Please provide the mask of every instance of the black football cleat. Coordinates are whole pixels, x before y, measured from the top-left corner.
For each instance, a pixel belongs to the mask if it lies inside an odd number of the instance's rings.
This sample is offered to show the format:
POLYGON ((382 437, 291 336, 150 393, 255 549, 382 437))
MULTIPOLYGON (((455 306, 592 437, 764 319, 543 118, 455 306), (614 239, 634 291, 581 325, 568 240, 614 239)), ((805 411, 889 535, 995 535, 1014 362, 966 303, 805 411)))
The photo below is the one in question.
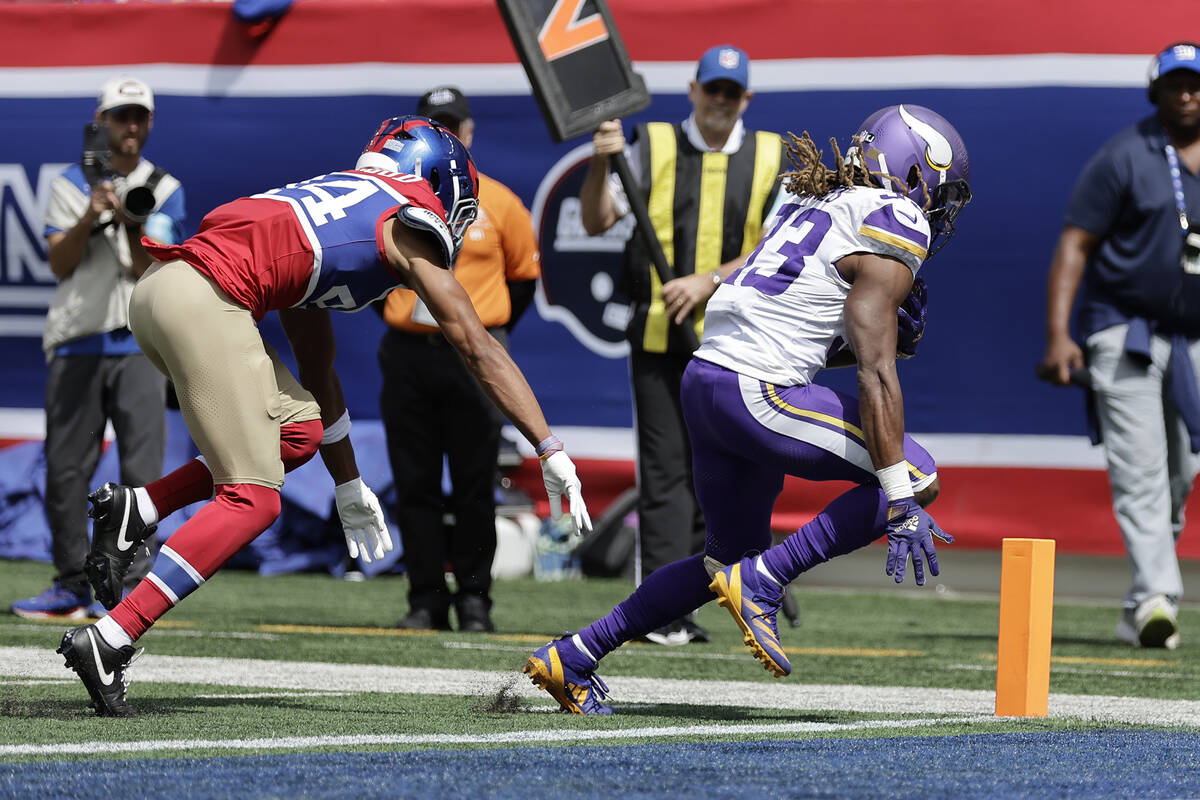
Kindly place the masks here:
POLYGON ((113 609, 122 599, 124 579, 139 548, 145 540, 154 534, 157 525, 148 525, 142 520, 133 490, 124 486, 108 482, 87 496, 91 506, 88 515, 94 520, 92 546, 85 562, 85 573, 98 601, 107 609, 113 609))
POLYGON ((127 668, 137 652, 132 646, 114 648, 106 644, 94 624, 67 630, 57 651, 65 657, 66 667, 73 670, 83 682, 92 699, 91 706, 99 716, 129 717, 135 715, 126 701, 125 693, 129 683, 127 668))

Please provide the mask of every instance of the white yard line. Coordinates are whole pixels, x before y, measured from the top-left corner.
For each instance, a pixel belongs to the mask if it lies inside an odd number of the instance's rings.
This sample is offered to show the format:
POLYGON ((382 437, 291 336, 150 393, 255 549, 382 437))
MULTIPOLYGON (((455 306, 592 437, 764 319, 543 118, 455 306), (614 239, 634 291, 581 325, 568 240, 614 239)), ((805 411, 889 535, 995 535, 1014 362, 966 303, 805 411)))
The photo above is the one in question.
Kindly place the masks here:
MULTIPOLYGON (((194 638, 210 638, 278 641, 282 636, 272 633, 252 632, 209 631, 198 629, 159 627, 155 629, 155 636, 164 636, 194 638)), ((3 631, 14 630, 43 632, 63 629, 61 623, 53 622, 47 622, 39 624, 27 624, 21 623, 4 625, 3 631)))
POLYGON ((490 734, 420 734, 320 736, 219 740, 188 739, 128 742, 99 741, 95 742, 0 746, 0 756, 138 753, 160 751, 298 749, 409 745, 543 744, 705 736, 721 737, 830 732, 863 730, 915 728, 967 722, 984 722, 988 719, 953 717, 938 719, 871 720, 841 724, 805 722, 753 724, 738 723, 597 730, 529 730, 490 734))
POLYGON ((198 694, 193 696, 199 699, 264 699, 269 698, 273 699, 295 697, 338 697, 349 696, 351 692, 327 691, 313 691, 303 692, 284 691, 278 692, 233 693, 213 694, 198 694))
MULTIPOLYGON (((352 664, 169 656, 146 653, 129 671, 135 682, 200 684, 278 689, 478 696, 490 696, 504 689, 522 697, 549 698, 517 672, 441 669, 352 664)), ((989 715, 995 710, 993 691, 910 687, 799 684, 786 681, 762 682, 712 681, 614 676, 605 678, 617 703, 646 703, 798 710, 834 710, 867 713, 897 713, 989 715)), ((1200 701, 1152 699, 1090 695, 1050 694, 1050 717, 1134 724, 1200 726, 1200 701)), ((61 657, 48 648, 0 647, 0 676, 16 678, 61 678, 64 669, 61 657)))

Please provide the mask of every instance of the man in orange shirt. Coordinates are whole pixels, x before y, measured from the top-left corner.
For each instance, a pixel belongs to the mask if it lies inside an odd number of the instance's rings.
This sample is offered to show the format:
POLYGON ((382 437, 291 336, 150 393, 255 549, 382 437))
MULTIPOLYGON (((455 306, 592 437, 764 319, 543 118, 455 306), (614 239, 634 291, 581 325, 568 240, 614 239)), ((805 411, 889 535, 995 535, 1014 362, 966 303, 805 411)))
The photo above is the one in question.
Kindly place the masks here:
MULTIPOLYGON (((449 608, 453 600, 459 631, 488 632, 495 629, 490 616, 491 567, 496 547, 495 514, 495 477, 503 418, 443 337, 430 313, 411 290, 396 289, 385 300, 383 315, 389 326, 378 349, 383 381, 381 408, 397 495, 396 519, 400 530, 409 580, 409 614, 397 624, 399 628, 450 630, 449 608), (448 462, 453 494, 445 499, 442 491, 443 455, 448 462), (451 597, 444 576, 446 563, 452 564, 458 593, 451 597), (443 524, 447 512, 453 516, 453 525, 443 524)), ((491 334, 506 346, 510 330, 531 301, 541 267, 530 215, 513 191, 480 172, 478 217, 468 230, 453 272, 491 334)), ((456 87, 438 87, 421 96, 416 112, 444 124, 470 149, 475 128, 466 97, 456 87)))

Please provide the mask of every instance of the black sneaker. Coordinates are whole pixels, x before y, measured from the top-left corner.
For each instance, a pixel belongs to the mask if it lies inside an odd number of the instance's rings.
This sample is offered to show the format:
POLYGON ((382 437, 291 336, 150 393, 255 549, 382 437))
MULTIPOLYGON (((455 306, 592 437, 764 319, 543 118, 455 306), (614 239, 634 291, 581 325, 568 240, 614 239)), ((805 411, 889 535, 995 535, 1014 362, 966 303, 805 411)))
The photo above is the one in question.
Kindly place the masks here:
POLYGON ((94 521, 92 546, 85 562, 85 572, 99 602, 107 609, 113 609, 121 600, 124 580, 140 545, 155 532, 157 525, 148 525, 141 519, 133 489, 109 482, 87 496, 91 505, 88 514, 94 521))
POLYGON ((450 631, 451 627, 449 621, 448 610, 443 610, 438 614, 426 608, 415 608, 394 626, 400 629, 450 631))
POLYGON ((707 630, 694 621, 693 616, 689 615, 683 619, 683 627, 689 637, 689 642, 707 643, 711 643, 711 636, 707 630))
POLYGON ((132 645, 117 649, 110 646, 105 642, 93 624, 69 630, 65 633, 57 652, 65 656, 66 667, 75 671, 83 682, 93 701, 91 705, 99 716, 129 717, 135 715, 127 703, 125 695, 129 682, 127 669, 136 652, 132 645))
POLYGON ((491 602, 489 598, 476 594, 460 594, 455 599, 455 603, 459 632, 490 633, 495 631, 495 627, 490 615, 491 602))

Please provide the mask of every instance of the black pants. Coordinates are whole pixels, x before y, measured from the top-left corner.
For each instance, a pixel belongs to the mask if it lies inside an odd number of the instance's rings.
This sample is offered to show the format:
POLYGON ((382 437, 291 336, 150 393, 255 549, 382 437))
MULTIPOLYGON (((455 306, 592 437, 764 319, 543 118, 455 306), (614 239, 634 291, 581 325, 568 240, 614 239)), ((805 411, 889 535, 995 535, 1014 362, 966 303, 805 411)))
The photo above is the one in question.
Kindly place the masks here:
POLYGON ((660 567, 702 551, 705 537, 704 519, 695 497, 693 479, 691 449, 680 401, 681 378, 691 356, 648 353, 634 349, 631 353, 631 373, 636 421, 639 499, 639 581, 660 567))
MULTIPOLYGON (((119 459, 120 483, 140 487, 161 476, 165 445, 165 377, 155 369, 143 354, 116 356, 58 356, 50 363, 45 394, 46 427, 45 454, 47 468, 45 503, 52 539, 52 556, 58 580, 67 588, 80 594, 88 587, 83 565, 89 549, 86 495, 103 450, 103 434, 108 420, 114 427, 119 459)), ((158 543, 152 536, 138 553, 124 582, 131 589, 150 569, 158 543)))
MULTIPOLYGON (((409 334, 389 328, 378 349, 382 375, 381 411, 397 496, 396 516, 410 580, 409 601, 412 609, 426 608, 438 615, 446 611, 451 600, 443 574, 449 565, 461 592, 487 597, 491 587, 491 569, 496 547, 495 512, 495 483, 502 416, 481 389, 452 346, 440 335, 409 334), (445 499, 442 489, 443 455, 448 463, 453 495, 445 499), (453 514, 454 526, 444 525, 445 514, 453 514)), ((507 338, 503 329, 492 329, 492 335, 505 344, 507 338)))

